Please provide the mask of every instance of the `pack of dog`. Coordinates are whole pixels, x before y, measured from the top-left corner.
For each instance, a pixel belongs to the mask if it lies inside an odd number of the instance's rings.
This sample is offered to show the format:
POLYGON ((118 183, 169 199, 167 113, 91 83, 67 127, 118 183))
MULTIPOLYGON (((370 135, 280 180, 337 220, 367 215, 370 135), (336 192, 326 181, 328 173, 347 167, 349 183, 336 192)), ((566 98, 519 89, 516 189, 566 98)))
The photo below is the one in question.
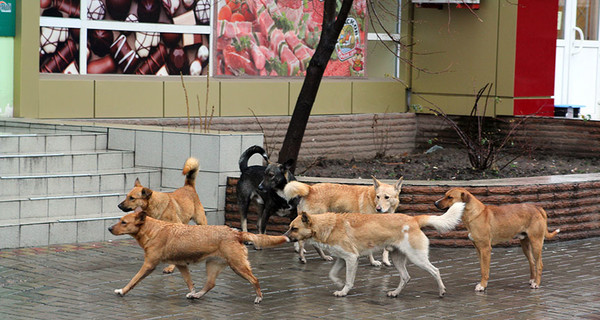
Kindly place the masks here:
MULTIPOLYGON (((336 184, 330 183, 319 183, 312 185, 305 184, 297 181, 292 181, 285 185, 283 192, 286 199, 289 200, 298 198, 299 200, 297 207, 298 212, 305 212, 311 214, 319 214, 328 212, 347 213, 363 213, 367 214, 382 213, 394 213, 399 205, 399 199, 403 178, 401 178, 393 185, 381 182, 373 177, 373 186, 336 184)), ((304 253, 303 242, 299 241, 299 259, 302 263, 306 263, 306 259, 304 253)), ((384 249, 382 258, 383 262, 386 266, 391 266, 388 251, 384 249)), ((381 266, 381 262, 374 259, 372 252, 369 256, 370 263, 374 266, 381 266)), ((321 257, 327 260, 333 260, 325 255, 318 245, 315 248, 321 257)))
MULTIPOLYGON (((541 256, 544 240, 553 238, 559 231, 549 232, 547 228, 547 214, 542 208, 531 204, 516 204, 497 206, 485 205, 464 188, 452 188, 434 204, 438 209, 447 210, 444 214, 412 216, 394 213, 398 206, 403 178, 392 185, 381 182, 373 177, 373 186, 363 186, 322 183, 311 185, 298 182, 290 171, 293 161, 282 164, 270 162, 264 148, 252 145, 239 158, 241 175, 237 188, 242 231, 223 226, 208 226, 204 209, 196 192, 195 181, 199 168, 198 160, 191 158, 186 160, 182 172, 185 177, 184 186, 170 193, 155 191, 145 187, 136 179, 134 187, 117 207, 126 212, 133 210, 108 229, 115 235, 130 234, 145 251, 143 266, 126 286, 114 292, 124 296, 162 262, 171 263, 163 272, 171 272, 176 268, 180 271, 190 291, 185 297, 192 299, 201 297, 214 287, 216 277, 226 265, 252 284, 256 293, 255 303, 260 303, 262 296, 258 280, 252 273, 244 243, 251 243, 258 248, 274 247, 290 241, 312 244, 324 259, 333 260, 323 250, 337 258, 329 274, 330 279, 342 288, 333 294, 339 297, 347 295, 353 286, 360 255, 369 255, 371 264, 380 265, 371 255, 378 250, 384 250, 384 264, 389 265, 388 254, 400 275, 400 282, 397 288, 386 293, 391 297, 397 297, 410 279, 406 266, 407 260, 430 273, 437 281, 440 298, 446 293, 439 270, 429 262, 429 240, 420 228, 430 226, 443 233, 455 228, 462 220, 478 253, 481 270, 481 280, 474 289, 478 292, 487 288, 492 245, 518 238, 530 267, 530 288, 537 289, 540 285, 543 266, 541 256), (267 222, 272 214, 289 215, 292 221, 287 232, 281 236, 265 236, 267 222), (203 288, 196 293, 187 264, 206 261, 207 280, 203 288), (259 235, 247 232, 247 214, 249 203, 254 199, 263 206, 257 221, 259 235), (255 154, 260 154, 267 162, 267 166, 248 166, 248 159, 255 154), (337 275, 344 267, 347 271, 344 282, 337 275), (196 226, 187 224, 192 220, 196 222, 196 226)), ((300 260, 305 263, 304 251, 301 245, 298 249, 300 260)))

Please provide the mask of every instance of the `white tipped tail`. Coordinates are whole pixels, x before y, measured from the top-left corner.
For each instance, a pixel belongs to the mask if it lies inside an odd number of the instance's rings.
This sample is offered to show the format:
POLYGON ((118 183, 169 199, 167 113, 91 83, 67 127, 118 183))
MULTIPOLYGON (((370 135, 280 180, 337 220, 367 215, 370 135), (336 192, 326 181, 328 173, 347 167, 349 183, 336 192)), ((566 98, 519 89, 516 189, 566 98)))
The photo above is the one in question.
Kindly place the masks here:
POLYGON ((296 197, 303 197, 307 196, 310 191, 310 189, 309 185, 296 181, 289 181, 285 186, 283 192, 284 190, 284 198, 289 201, 290 200, 296 197))
POLYGON ((440 216, 430 215, 423 215, 417 217, 419 222, 420 227, 429 226, 433 227, 441 233, 447 232, 453 229, 460 223, 463 212, 464 212, 465 204, 464 202, 457 202, 450 207, 447 212, 440 216))

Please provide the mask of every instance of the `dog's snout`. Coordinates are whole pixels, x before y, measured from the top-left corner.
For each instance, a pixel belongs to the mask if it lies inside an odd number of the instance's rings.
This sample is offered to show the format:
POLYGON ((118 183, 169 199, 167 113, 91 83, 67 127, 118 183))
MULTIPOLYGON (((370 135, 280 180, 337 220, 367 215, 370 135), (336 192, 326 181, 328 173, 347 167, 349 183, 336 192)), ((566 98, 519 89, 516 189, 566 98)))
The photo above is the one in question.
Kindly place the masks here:
POLYGON ((264 186, 262 182, 258 185, 258 189, 261 191, 264 191, 264 186))
POLYGON ((111 227, 108 227, 108 231, 112 233, 113 233, 113 226, 109 226, 111 227))
POLYGON ((434 202, 434 205, 437 207, 435 208, 442 209, 444 208, 441 208, 440 201, 442 200, 438 200, 434 202))

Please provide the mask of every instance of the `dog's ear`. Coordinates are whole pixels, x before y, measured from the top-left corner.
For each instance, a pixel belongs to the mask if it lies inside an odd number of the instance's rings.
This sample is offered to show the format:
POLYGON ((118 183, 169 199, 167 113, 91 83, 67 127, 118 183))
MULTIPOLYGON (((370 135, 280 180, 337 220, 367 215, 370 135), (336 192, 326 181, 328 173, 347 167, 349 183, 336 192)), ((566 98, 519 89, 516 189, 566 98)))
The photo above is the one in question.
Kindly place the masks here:
POLYGON ((461 198, 462 202, 467 203, 469 200, 469 193, 468 193, 464 191, 462 192, 461 193, 461 198))
POLYGON ((293 166, 295 162, 295 160, 293 159, 289 159, 283 163, 283 169, 287 171, 289 171, 293 166))
POLYGON ((142 185, 139 180, 139 178, 136 178, 135 183, 134 181, 134 186, 137 187, 142 187, 142 185))
POLYGON ((373 183, 375 190, 377 190, 380 186, 380 182, 375 178, 376 177, 372 175, 373 183))
POLYGON ((311 224, 311 219, 309 215, 305 212, 301 212, 301 220, 305 225, 310 226, 311 224))
MULTIPOLYGON (((136 225, 139 226, 143 224, 144 224, 147 214, 145 211, 141 211, 137 213, 136 219, 136 225)), ((137 208, 136 211, 137 212, 137 208)))
POLYGON ((403 177, 400 177, 400 178, 395 185, 395 188, 398 194, 400 194, 402 185, 403 183, 403 177))
POLYGON ((148 188, 144 187, 142 190, 142 198, 148 199, 152 194, 152 190, 148 188))

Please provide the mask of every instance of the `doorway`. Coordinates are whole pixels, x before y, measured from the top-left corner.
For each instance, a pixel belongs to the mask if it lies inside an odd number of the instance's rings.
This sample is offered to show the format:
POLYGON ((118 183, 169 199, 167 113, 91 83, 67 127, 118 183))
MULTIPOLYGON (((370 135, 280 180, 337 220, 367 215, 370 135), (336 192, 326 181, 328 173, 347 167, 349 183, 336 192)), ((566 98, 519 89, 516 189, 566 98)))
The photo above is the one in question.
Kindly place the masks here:
POLYGON ((600 16, 599 5, 599 0, 559 0, 557 28, 557 40, 555 86, 555 105, 566 105, 580 107, 580 113, 581 117, 600 120, 600 46, 599 35, 600 29, 599 20, 600 16))

